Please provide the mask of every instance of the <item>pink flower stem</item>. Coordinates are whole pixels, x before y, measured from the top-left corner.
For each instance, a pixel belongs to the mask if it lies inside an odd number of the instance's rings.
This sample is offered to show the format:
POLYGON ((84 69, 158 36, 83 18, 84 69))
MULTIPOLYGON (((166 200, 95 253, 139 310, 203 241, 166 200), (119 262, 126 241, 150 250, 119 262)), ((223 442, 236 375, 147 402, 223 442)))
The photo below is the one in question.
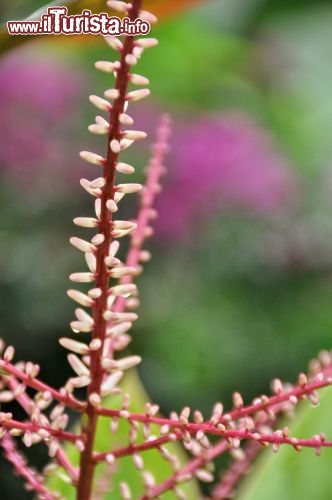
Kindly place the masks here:
MULTIPOLYGON (((62 392, 58 391, 52 387, 36 378, 32 378, 23 371, 17 368, 12 364, 4 360, 0 360, 0 369, 4 370, 18 379, 22 381, 25 385, 34 389, 41 392, 49 392, 53 398, 62 403, 66 406, 76 411, 83 411, 85 408, 85 403, 81 402, 66 392, 62 392)), ((5 377, 3 377, 3 378, 5 382, 5 377)))
POLYGON ((9 434, 7 434, 1 439, 0 444, 4 451, 4 454, 6 458, 13 466, 15 470, 19 475, 25 479, 27 489, 32 490, 37 493, 39 498, 43 498, 45 500, 56 500, 57 496, 49 491, 43 484, 43 479, 31 468, 27 464, 26 459, 22 455, 16 448, 16 444, 9 434))
POLYGON ((288 391, 283 392, 274 396, 261 398, 261 402, 242 407, 242 408, 235 409, 228 413, 223 415, 220 419, 220 423, 226 423, 230 420, 236 420, 255 413, 272 409, 272 408, 290 400, 291 396, 300 399, 318 389, 326 387, 332 384, 332 366, 330 366, 327 373, 321 372, 322 377, 317 377, 315 380, 304 385, 297 385, 288 391))
POLYGON ((182 468, 159 485, 152 487, 147 494, 142 497, 141 496, 141 500, 148 500, 159 496, 166 491, 171 490, 179 483, 181 482, 181 477, 194 474, 199 468, 203 466, 207 463, 228 450, 228 444, 224 439, 217 443, 217 444, 205 451, 203 456, 196 457, 189 462, 182 468))
MULTIPOLYGON (((109 281, 109 273, 105 262, 112 239, 111 231, 112 227, 112 214, 108 209, 106 204, 109 199, 114 199, 116 165, 118 161, 118 153, 113 152, 110 144, 112 140, 120 141, 121 135, 119 115, 124 111, 125 101, 129 81, 130 67, 126 61, 126 56, 132 53, 134 46, 134 37, 127 36, 124 41, 124 45, 121 54, 120 68, 116 78, 116 88, 119 92, 118 98, 114 101, 109 119, 110 129, 108 136, 107 154, 104 163, 103 173, 106 183, 101 195, 101 211, 99 229, 99 233, 104 236, 104 242, 98 246, 96 254, 96 268, 95 287, 100 288, 102 292, 101 297, 95 301, 93 309, 93 318, 94 322, 93 339, 100 339, 102 344, 101 348, 91 354, 90 368, 91 378, 91 383, 88 389, 88 402, 82 432, 85 438, 85 448, 81 454, 80 463, 80 471, 76 497, 80 500, 89 500, 91 495, 94 471, 93 452, 98 416, 95 406, 89 400, 91 394, 99 394, 104 372, 102 367, 101 360, 106 333, 107 323, 103 315, 107 307, 107 301, 109 281)), ((129 15, 130 21, 134 21, 138 16, 142 0, 133 0, 129 15)))
MULTIPOLYGON (((261 411, 266 411, 281 404, 289 401, 292 396, 295 396, 298 400, 310 394, 314 391, 328 386, 332 384, 332 379, 328 377, 327 378, 317 379, 302 386, 298 385, 291 389, 274 396, 268 397, 262 402, 256 404, 252 404, 232 411, 220 417, 219 423, 227 425, 228 421, 234 421, 261 411)), ((191 423, 184 425, 180 421, 163 417, 152 416, 139 413, 129 413, 128 419, 145 423, 151 423, 159 425, 168 425, 173 428, 181 428, 191 431, 196 432, 201 429, 205 432, 215 433, 216 427, 207 421, 199 424, 191 423)), ((115 410, 97 407, 97 411, 99 415, 113 417, 121 418, 121 410, 115 410)))
POLYGON ((0 425, 8 429, 16 429, 20 430, 24 432, 38 433, 39 431, 43 430, 47 431, 50 435, 58 437, 59 439, 71 442, 75 442, 82 437, 81 436, 58 429, 55 429, 49 426, 40 425, 36 423, 30 422, 22 422, 12 419, 2 418, 1 412, 0 415, 0 425))
POLYGON ((254 441, 250 441, 243 450, 244 452, 244 458, 240 460, 234 460, 229 468, 222 476, 219 482, 212 492, 212 500, 220 500, 228 498, 231 498, 232 495, 236 486, 240 480, 248 471, 252 463, 259 453, 262 448, 260 444, 254 441))
MULTIPOLYGON (((156 136, 156 140, 153 149, 153 154, 147 168, 147 178, 141 196, 141 204, 136 223, 137 227, 131 238, 129 249, 126 260, 126 266, 135 267, 140 263, 140 255, 146 236, 146 228, 148 228, 151 217, 151 213, 156 195, 159 191, 159 184, 160 178, 164 172, 164 168, 163 164, 168 147, 168 140, 170 133, 170 120, 167 114, 161 117, 156 136)), ((114 312, 121 312, 125 310, 126 306, 126 299, 123 297, 118 297, 114 305, 114 312)), ((119 281, 123 284, 130 284, 133 280, 132 275, 126 275, 119 281)))
MULTIPOLYGON (((169 436, 165 436, 149 441, 148 441, 138 445, 132 445, 107 452, 94 453, 94 459, 95 463, 104 461, 110 453, 112 455, 116 458, 124 457, 125 456, 132 455, 135 453, 153 449, 158 448, 164 444, 177 440, 173 438, 171 440, 169 436)), ((176 437, 179 440, 183 438, 182 434, 179 433, 176 437)))
MULTIPOLYGON (((61 466, 67 473, 73 482, 76 482, 78 477, 78 472, 77 470, 70 461, 67 456, 63 449, 60 446, 56 453, 55 458, 59 466, 61 466)), ((16 396, 16 400, 30 417, 32 410, 34 406, 34 401, 24 392, 16 396)), ((3 377, 2 379, 13 392, 20 384, 14 376, 9 377, 3 377)), ((50 445, 44 441, 44 442, 48 447, 50 445)))

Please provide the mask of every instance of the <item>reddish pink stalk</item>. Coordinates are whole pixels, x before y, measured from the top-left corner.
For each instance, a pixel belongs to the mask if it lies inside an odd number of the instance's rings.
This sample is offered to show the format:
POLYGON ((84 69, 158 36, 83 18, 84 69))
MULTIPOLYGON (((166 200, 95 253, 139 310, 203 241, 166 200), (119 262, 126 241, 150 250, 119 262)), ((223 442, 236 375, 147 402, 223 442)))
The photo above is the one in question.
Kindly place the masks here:
MULTIPOLYGON (((249 405, 232 411, 220 417, 219 423, 228 425, 228 423, 259 412, 271 410, 285 402, 289 402, 291 397, 294 396, 300 399, 310 394, 314 391, 328 386, 332 384, 332 378, 328 377, 318 377, 318 379, 303 386, 296 386, 286 391, 274 396, 268 397, 264 396, 264 402, 249 405)), ((185 425, 181 421, 162 417, 152 416, 139 413, 129 413, 128 419, 141 422, 161 425, 168 425, 173 428, 183 428, 196 432, 199 430, 206 432, 212 431, 216 427, 209 422, 203 422, 199 424, 189 423, 185 425)), ((99 407, 98 406, 97 411, 100 415, 121 418, 121 410, 115 410, 99 407)), ((332 373, 332 365, 329 369, 332 373)))
POLYGON ((24 478, 26 482, 26 488, 33 491, 39 495, 39 498, 43 498, 45 500, 55 500, 58 498, 56 494, 49 491, 43 484, 44 478, 41 476, 34 470, 27 465, 27 461, 17 449, 14 441, 7 433, 1 440, 0 444, 4 451, 4 455, 8 461, 12 464, 17 474, 24 478))
POLYGON ((221 477, 220 481, 212 492, 211 500, 220 500, 230 498, 233 494, 235 488, 242 477, 247 474, 252 463, 261 450, 261 446, 256 441, 252 441, 247 443, 246 447, 243 449, 244 455, 240 460, 234 460, 231 465, 221 477))
MULTIPOLYGON (((147 179, 143 190, 141 196, 140 208, 136 222, 138 226, 132 236, 126 260, 126 266, 137 267, 141 259, 141 252, 146 236, 146 232, 149 227, 149 223, 151 219, 151 214, 156 196, 159 192, 160 188, 160 179, 164 172, 165 168, 163 164, 168 148, 168 141, 170 133, 170 120, 168 115, 163 115, 158 126, 155 143, 153 147, 153 154, 147 168, 147 179)), ((113 308, 115 312, 121 312, 125 310, 126 306, 126 299, 119 296, 113 308)), ((126 284, 133 282, 132 276, 128 275, 119 280, 121 283, 126 284)))
MULTIPOLYGON (((74 482, 76 482, 78 477, 78 471, 73 465, 68 458, 66 454, 60 446, 56 453, 55 458, 57 462, 65 471, 74 482)), ((31 416, 31 413, 36 403, 24 392, 16 396, 16 400, 29 416, 31 416)), ((15 377, 13 376, 4 378, 3 380, 14 393, 19 384, 15 377)), ((50 443, 46 443, 48 447, 50 443)))
MULTIPOLYGON (((112 214, 105 205, 109 199, 114 199, 116 165, 118 161, 118 153, 114 152, 110 145, 112 140, 120 141, 121 137, 119 115, 123 113, 129 80, 130 67, 126 61, 126 56, 132 53, 134 46, 134 37, 126 36, 121 54, 120 68, 117 74, 116 83, 116 88, 119 92, 118 98, 114 101, 109 120, 110 125, 107 144, 107 155, 104 164, 103 175, 106 183, 101 196, 101 209, 99 229, 99 233, 104 235, 104 242, 98 246, 96 256, 97 263, 95 277, 95 287, 102 289, 102 296, 96 300, 93 309, 93 318, 94 322, 93 339, 100 339, 103 347, 106 335, 107 322, 102 314, 107 310, 107 301, 109 282, 109 273, 104 259, 108 256, 111 240, 112 214)), ((93 393, 99 394, 104 372, 101 364, 102 348, 91 353, 90 371, 91 375, 91 383, 88 388, 88 405, 86 411, 85 423, 82 428, 85 444, 85 448, 81 454, 77 496, 78 500, 90 500, 93 482, 94 467, 93 456, 95 436, 98 419, 98 414, 95 407, 89 399, 93 393)), ((129 12, 129 21, 134 21, 138 16, 142 0, 133 0, 132 7, 129 12)))
POLYGON ((36 378, 33 378, 27 375, 24 371, 19 369, 9 362, 4 360, 0 360, 0 368, 4 370, 16 378, 22 381, 26 386, 34 389, 41 392, 49 392, 52 396, 52 398, 62 403, 67 407, 73 410, 78 411, 83 411, 87 405, 80 401, 75 398, 70 394, 65 391, 60 392, 47 384, 36 378))

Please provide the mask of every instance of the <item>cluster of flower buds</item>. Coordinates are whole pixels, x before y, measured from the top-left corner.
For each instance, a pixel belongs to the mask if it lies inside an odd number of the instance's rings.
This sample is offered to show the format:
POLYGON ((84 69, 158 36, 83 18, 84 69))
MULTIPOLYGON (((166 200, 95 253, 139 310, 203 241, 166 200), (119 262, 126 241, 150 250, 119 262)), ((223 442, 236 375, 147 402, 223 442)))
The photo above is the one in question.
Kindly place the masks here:
MULTIPOLYGON (((137 303, 137 290, 132 278, 141 272, 140 260, 145 257, 145 252, 140 250, 129 262, 122 262, 118 256, 120 245, 118 239, 128 235, 135 235, 133 246, 137 247, 137 239, 141 240, 150 232, 146 219, 138 228, 139 221, 128 221, 115 218, 119 203, 125 195, 142 192, 142 184, 127 182, 116 183, 115 179, 120 175, 126 176, 134 173, 135 167, 119 160, 119 153, 130 146, 136 141, 145 139, 146 132, 125 128, 132 126, 134 121, 128 113, 129 104, 147 97, 150 93, 149 89, 128 90, 129 85, 145 86, 149 84, 149 80, 143 76, 132 72, 132 67, 136 65, 144 50, 157 44, 157 40, 153 38, 134 39, 129 36, 123 41, 115 37, 105 37, 106 42, 121 56, 117 62, 99 61, 94 65, 98 70, 113 74, 115 78, 115 86, 105 91, 103 97, 91 95, 89 100, 100 110, 108 113, 108 118, 98 115, 88 128, 91 133, 106 135, 108 144, 106 156, 86 151, 80 153, 81 158, 100 169, 99 176, 92 180, 81 179, 81 186, 95 198, 95 213, 93 217, 75 217, 74 222, 77 226, 96 229, 97 233, 87 240, 76 237, 70 238, 71 245, 84 253, 88 271, 71 273, 70 280, 77 283, 92 283, 86 292, 70 289, 68 296, 85 308, 89 308, 91 313, 79 307, 75 312, 76 318, 70 325, 74 333, 91 333, 91 340, 88 344, 68 338, 60 338, 61 345, 71 351, 68 360, 76 375, 70 379, 66 387, 69 391, 77 387, 90 386, 96 371, 104 373, 103 377, 89 395, 89 402, 93 405, 99 405, 102 397, 114 391, 124 371, 137 365, 140 361, 140 356, 129 356, 119 360, 114 360, 114 352, 125 348, 131 339, 127 334, 137 317, 135 312, 126 311, 128 299, 129 308, 137 303)), ((138 2, 132 4, 118 1, 109 1, 108 6, 128 16, 141 17, 155 23, 156 17, 137 7, 138 2)), ((147 196, 153 196, 154 192, 146 185, 142 203, 142 210, 138 217, 145 211, 147 196)))

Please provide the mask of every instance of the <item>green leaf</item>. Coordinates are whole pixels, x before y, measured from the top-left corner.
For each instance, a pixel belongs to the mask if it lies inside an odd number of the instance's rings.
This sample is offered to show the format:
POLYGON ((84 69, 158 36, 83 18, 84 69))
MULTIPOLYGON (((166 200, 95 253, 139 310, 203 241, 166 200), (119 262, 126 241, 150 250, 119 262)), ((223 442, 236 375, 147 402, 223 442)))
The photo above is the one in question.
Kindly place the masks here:
MULTIPOLYGON (((143 493, 141 472, 134 467, 132 456, 120 458, 117 465, 117 472, 112 476, 105 464, 100 464, 96 469, 96 485, 101 481, 109 485, 108 493, 103 496, 104 500, 120 499, 119 492, 119 483, 125 480, 129 484, 134 498, 139 498, 143 493)), ((120 423, 118 432, 114 435, 110 433, 110 419, 102 417, 99 421, 96 438, 96 450, 103 452, 114 450, 128 445, 128 437, 129 423, 124 420, 120 423)), ((130 408, 131 412, 144 412, 144 404, 148 399, 136 371, 127 374, 122 385, 123 392, 128 392, 133 396, 130 408)), ((144 470, 150 471, 158 483, 169 477, 172 473, 169 463, 163 459, 158 451, 150 450, 142 453, 144 461, 144 470)), ((76 498, 74 488, 66 483, 54 473, 48 480, 48 485, 52 490, 60 492, 67 500, 72 500, 76 498)), ((197 483, 193 480, 181 487, 189 499, 200 498, 200 492, 197 483)), ((170 452, 178 458, 181 464, 185 463, 187 458, 181 446, 175 442, 166 446, 170 452)), ((120 409, 121 399, 118 395, 107 398, 104 402, 105 407, 120 409)), ((74 464, 78 465, 78 452, 71 446, 64 449, 74 464)), ((163 499, 170 500, 174 498, 174 493, 167 493, 163 495, 163 499)), ((157 435, 157 426, 151 426, 152 435, 157 435)), ((138 440, 142 442, 143 438, 140 430, 138 440)))
MULTIPOLYGON (((296 499, 307 500, 326 500, 331 497, 332 485, 331 465, 332 459, 332 448, 323 448, 320 457, 315 456, 313 449, 304 449, 300 452, 296 452, 292 447, 284 445, 275 456, 269 448, 264 451, 253 467, 250 477, 241 484, 240 490, 237 496, 237 500, 292 500, 296 499)), ((328 388, 321 391, 321 399, 319 407, 313 409, 307 402, 295 421, 290 427, 290 435, 295 437, 302 438, 310 437, 323 431, 331 439, 332 431, 331 406, 332 394, 332 388, 328 388)))

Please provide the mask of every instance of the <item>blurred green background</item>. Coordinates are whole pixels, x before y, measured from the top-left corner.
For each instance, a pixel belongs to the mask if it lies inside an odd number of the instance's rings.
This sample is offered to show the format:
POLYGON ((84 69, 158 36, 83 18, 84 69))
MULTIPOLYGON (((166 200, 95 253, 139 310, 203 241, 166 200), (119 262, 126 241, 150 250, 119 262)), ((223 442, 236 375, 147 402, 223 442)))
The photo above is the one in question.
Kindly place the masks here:
MULTIPOLYGON (((131 349, 144 357, 139 373, 149 394, 165 413, 187 404, 208 414, 215 400, 222 400, 229 404, 232 391, 241 391, 246 401, 267 390, 273 376, 293 381, 320 349, 331 347, 332 311, 332 161, 332 104, 331 93, 332 69, 332 2, 313 1, 210 0, 164 19, 152 32, 160 41, 159 47, 145 54, 137 69, 151 79, 152 100, 135 106, 136 125, 150 131, 150 144, 159 114, 167 110, 172 116, 173 126, 167 176, 158 202, 159 218, 155 223, 155 236, 147 245, 154 255, 139 280, 142 306, 131 349)), ((60 386, 69 373, 63 352, 57 346, 56 338, 68 333, 73 308, 66 296, 69 272, 82 269, 81 258, 69 247, 68 237, 77 233, 70 222, 74 216, 91 214, 91 202, 79 188, 78 178, 91 176, 91 169, 78 159, 78 151, 91 148, 103 154, 103 140, 88 136, 87 129, 95 114, 86 97, 91 93, 97 93, 112 85, 108 77, 93 70, 93 61, 114 57, 102 40, 92 37, 37 38, 3 54, 0 63, 0 220, 0 300, 0 335, 17 347, 18 357, 41 362, 45 379, 60 386)), ((35 1, 7 1, 2 2, 1 20, 22 18, 44 3, 35 1)), ((142 170, 148 158, 146 144, 126 153, 126 159, 142 170)), ((132 216, 136 204, 122 212, 132 216)))

